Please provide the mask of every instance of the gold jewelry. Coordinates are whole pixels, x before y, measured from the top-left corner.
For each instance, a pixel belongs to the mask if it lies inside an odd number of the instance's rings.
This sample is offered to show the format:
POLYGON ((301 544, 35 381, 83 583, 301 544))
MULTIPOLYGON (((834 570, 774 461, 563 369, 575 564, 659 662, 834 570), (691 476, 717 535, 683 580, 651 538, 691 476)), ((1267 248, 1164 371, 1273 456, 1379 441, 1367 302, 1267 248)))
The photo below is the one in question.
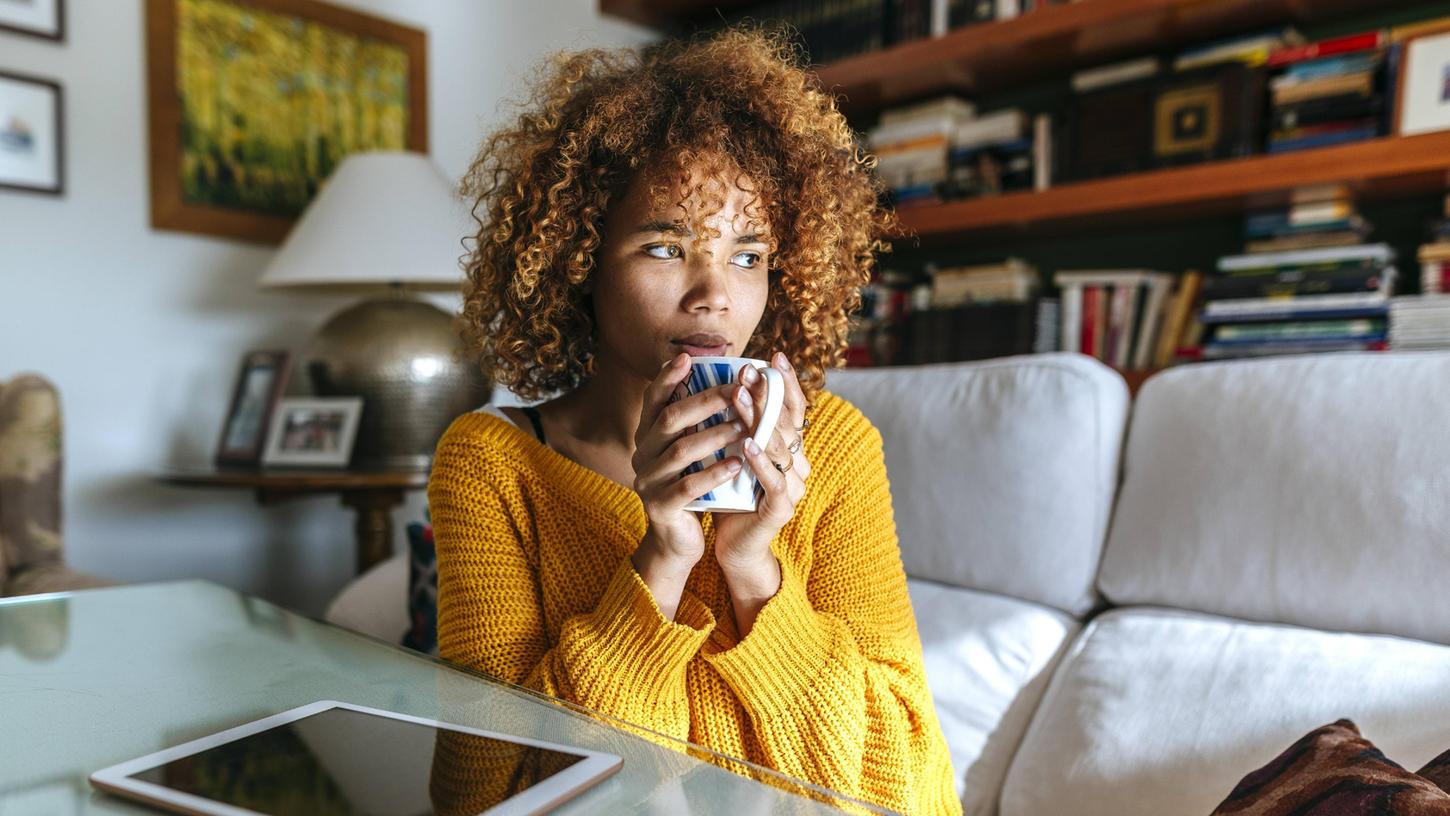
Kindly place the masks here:
POLYGON ((792 442, 790 446, 788 446, 788 453, 794 454, 800 450, 802 443, 802 437, 798 436, 796 440, 792 442))
POLYGON ((795 429, 798 434, 809 428, 811 425, 811 421, 808 417, 804 417, 802 426, 795 429))
POLYGON ((783 475, 793 468, 793 460, 787 460, 787 464, 783 465, 779 463, 772 462, 775 468, 783 475))

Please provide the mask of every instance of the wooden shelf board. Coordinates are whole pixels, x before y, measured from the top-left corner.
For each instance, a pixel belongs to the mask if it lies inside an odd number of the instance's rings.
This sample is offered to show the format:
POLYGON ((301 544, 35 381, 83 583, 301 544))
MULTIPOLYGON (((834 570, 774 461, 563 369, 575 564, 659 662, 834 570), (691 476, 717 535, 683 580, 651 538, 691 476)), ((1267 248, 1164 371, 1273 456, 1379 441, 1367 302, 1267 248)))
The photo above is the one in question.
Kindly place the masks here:
POLYGON ((715 8, 730 9, 746 5, 756 0, 599 0, 599 10, 603 14, 624 19, 654 28, 665 29, 684 19, 701 16, 715 8))
POLYGON ((821 89, 844 96, 839 107, 853 119, 889 105, 951 90, 971 95, 1103 63, 1151 53, 1170 53, 1192 44, 1285 23, 1304 23, 1350 13, 1413 5, 1416 0, 1087 0, 1079 3, 1032 12, 1011 19, 957 28, 940 37, 920 39, 820 66, 814 71, 821 89))
POLYGON ((1140 223, 1224 214, 1283 204, 1294 187, 1344 181, 1364 200, 1450 189, 1450 131, 1407 137, 1387 137, 1345 145, 1273 155, 1262 155, 1098 180, 1064 184, 1042 192, 1021 192, 929 205, 901 207, 897 215, 905 228, 925 241, 967 234, 1029 232, 1041 234, 1128 223, 1140 223))

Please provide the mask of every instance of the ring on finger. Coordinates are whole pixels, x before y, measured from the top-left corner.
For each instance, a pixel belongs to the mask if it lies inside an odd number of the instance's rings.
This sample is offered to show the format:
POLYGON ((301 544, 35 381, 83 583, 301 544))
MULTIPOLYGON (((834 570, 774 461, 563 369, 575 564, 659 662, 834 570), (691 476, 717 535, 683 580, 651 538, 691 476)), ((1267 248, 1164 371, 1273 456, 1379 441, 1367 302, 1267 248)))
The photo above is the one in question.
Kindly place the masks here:
POLYGON ((793 460, 788 459, 784 465, 780 463, 772 462, 774 466, 780 473, 784 474, 791 470, 793 466, 793 460))
POLYGON ((811 426, 811 421, 808 417, 804 417, 802 421, 802 425, 794 430, 799 434, 811 426))
POLYGON ((802 445, 802 437, 799 436, 789 445, 787 449, 789 453, 794 454, 798 452, 802 445))

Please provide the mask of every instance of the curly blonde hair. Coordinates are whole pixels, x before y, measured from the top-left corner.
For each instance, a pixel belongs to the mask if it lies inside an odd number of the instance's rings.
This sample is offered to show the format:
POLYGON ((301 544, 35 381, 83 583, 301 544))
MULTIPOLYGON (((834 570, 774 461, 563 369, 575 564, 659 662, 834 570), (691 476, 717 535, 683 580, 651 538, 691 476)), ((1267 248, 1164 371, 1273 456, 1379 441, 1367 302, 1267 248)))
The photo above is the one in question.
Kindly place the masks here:
MULTIPOLYGON (((748 24, 642 48, 555 53, 538 71, 529 102, 517 122, 488 136, 460 185, 479 226, 463 263, 467 276, 459 327, 467 350, 490 379, 529 401, 575 387, 593 372, 595 332, 588 286, 607 215, 642 167, 650 173, 650 203, 656 208, 669 191, 698 195, 703 184, 687 187, 691 168, 727 169, 750 175, 758 202, 764 202, 770 247, 768 304, 744 355, 759 358, 778 348, 791 358, 808 401, 822 389, 826 370, 843 363, 849 317, 860 305, 860 287, 870 280, 876 252, 891 251, 882 238, 900 228, 892 212, 881 205, 882 185, 871 171, 876 159, 863 150, 832 97, 814 89, 787 29, 748 24)), ((697 237, 708 232, 699 224, 691 225, 697 237)))

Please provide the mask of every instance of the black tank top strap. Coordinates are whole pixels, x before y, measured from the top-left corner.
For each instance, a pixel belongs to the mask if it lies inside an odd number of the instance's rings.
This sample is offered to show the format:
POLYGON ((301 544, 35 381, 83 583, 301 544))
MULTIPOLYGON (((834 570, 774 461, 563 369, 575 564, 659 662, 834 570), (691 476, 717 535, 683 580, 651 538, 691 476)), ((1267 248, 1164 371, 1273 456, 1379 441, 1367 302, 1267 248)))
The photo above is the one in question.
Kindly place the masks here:
POLYGON ((537 408, 532 406, 520 406, 520 410, 525 414, 532 424, 535 433, 541 443, 547 445, 541 421, 540 414, 537 408))

